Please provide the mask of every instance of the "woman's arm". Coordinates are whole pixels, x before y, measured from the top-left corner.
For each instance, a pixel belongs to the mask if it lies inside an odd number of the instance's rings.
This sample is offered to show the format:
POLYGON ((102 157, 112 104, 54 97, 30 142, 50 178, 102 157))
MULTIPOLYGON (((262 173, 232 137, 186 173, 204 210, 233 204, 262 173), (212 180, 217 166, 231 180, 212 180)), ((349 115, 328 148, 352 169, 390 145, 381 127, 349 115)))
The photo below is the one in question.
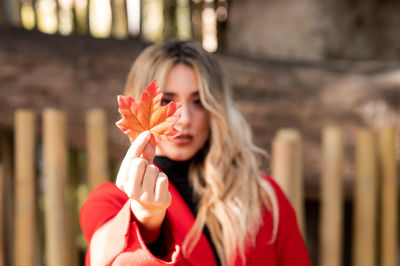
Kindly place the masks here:
POLYGON ((165 215, 167 209, 171 203, 171 196, 168 190, 168 178, 164 173, 160 173, 158 168, 152 163, 155 155, 155 148, 149 143, 151 134, 147 131, 142 133, 134 140, 125 157, 121 165, 116 182, 117 187, 124 191, 131 201, 131 209, 140 228, 143 236, 146 243, 152 243, 158 238, 165 215))
MULTIPOLYGON (((129 149, 122 163, 117 179, 117 187, 111 183, 106 183, 94 191, 88 198, 81 210, 81 226, 86 238, 90 243, 90 259, 98 261, 109 261, 128 248, 132 250, 145 249, 145 257, 150 253, 146 245, 152 243, 158 239, 160 235, 167 208, 171 202, 171 197, 168 191, 168 179, 164 173, 159 173, 158 168, 151 163, 154 156, 154 147, 149 144, 150 132, 144 132, 137 137, 129 149)), ((170 240, 166 245, 171 244, 170 240)))
POLYGON ((82 230, 86 239, 89 243, 86 259, 86 265, 105 265, 114 261, 115 265, 126 265, 126 261, 140 261, 140 265, 168 265, 175 264, 178 260, 180 252, 175 240, 171 232, 171 226, 168 221, 168 219, 164 222, 159 241, 162 245, 164 252, 163 254, 155 254, 150 251, 144 240, 138 225, 131 211, 129 198, 111 182, 106 182, 101 185, 91 193, 82 207, 80 215, 80 219, 82 230), (115 263, 123 261, 122 264, 115 263))

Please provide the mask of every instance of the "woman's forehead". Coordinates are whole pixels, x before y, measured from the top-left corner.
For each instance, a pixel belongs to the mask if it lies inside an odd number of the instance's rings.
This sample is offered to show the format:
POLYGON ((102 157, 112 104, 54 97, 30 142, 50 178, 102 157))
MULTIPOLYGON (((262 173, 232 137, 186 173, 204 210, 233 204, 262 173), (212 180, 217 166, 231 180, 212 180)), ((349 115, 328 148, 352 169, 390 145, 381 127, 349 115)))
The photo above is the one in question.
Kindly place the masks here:
POLYGON ((192 67, 182 64, 177 64, 171 68, 167 75, 164 86, 163 93, 176 94, 194 95, 199 93, 198 81, 196 72, 194 71, 192 67))

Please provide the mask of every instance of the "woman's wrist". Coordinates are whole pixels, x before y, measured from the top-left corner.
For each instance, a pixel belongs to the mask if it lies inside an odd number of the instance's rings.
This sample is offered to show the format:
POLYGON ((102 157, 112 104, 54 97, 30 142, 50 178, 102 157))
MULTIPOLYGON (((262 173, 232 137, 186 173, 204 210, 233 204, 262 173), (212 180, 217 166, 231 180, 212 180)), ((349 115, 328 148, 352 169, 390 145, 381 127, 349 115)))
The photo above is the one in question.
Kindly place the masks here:
POLYGON ((161 230, 162 224, 164 220, 166 212, 166 209, 158 209, 150 210, 141 205, 140 203, 133 199, 130 199, 131 205, 131 210, 135 217, 135 219, 138 223, 141 234, 145 243, 148 244, 152 243, 157 240, 160 234, 161 230))

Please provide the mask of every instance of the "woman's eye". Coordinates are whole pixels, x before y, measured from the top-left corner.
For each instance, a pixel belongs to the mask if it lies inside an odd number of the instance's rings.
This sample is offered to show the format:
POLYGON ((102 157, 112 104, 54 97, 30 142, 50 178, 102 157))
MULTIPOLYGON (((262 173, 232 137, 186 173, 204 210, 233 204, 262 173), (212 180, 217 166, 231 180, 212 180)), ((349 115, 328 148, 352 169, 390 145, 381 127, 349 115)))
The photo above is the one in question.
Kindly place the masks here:
POLYGON ((166 105, 172 101, 171 99, 161 99, 161 104, 162 106, 166 105))
POLYGON ((195 99, 193 102, 195 105, 202 106, 202 103, 200 99, 195 99))

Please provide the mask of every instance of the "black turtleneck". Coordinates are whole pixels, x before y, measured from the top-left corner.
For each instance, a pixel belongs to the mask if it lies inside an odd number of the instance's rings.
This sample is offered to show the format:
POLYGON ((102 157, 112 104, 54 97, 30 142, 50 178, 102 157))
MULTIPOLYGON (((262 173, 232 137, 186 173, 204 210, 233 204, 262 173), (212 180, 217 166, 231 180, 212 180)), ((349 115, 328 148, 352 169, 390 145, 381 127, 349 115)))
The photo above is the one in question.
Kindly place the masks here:
MULTIPOLYGON (((168 177, 169 181, 171 181, 182 197, 190 209, 193 215, 196 217, 197 211, 198 199, 195 198, 191 185, 189 184, 188 173, 191 160, 185 161, 174 161, 166 157, 162 156, 155 156, 154 162, 168 177)), ((211 246, 215 255, 217 265, 221 265, 214 245, 213 244, 208 228, 205 226, 203 231, 211 246)))

